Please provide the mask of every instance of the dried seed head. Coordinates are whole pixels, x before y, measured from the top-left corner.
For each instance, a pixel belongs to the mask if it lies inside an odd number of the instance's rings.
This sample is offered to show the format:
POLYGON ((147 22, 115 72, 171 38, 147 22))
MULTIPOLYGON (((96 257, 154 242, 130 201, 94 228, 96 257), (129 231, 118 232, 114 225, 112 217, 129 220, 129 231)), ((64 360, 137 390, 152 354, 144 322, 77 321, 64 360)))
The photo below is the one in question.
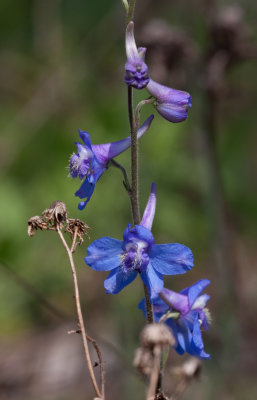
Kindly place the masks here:
POLYGON ((164 324, 160 323, 154 323, 146 326, 141 333, 140 339, 142 347, 151 349, 155 347, 155 346, 159 346, 164 347, 168 345, 173 346, 175 343, 175 339, 168 327, 164 324))
POLYGON ((60 201, 56 201, 51 204, 49 208, 43 211, 42 215, 46 222, 52 222, 56 227, 56 225, 63 226, 63 223, 67 220, 67 216, 66 205, 64 202, 60 201))
POLYGON ((33 236, 35 235, 35 231, 38 229, 42 230, 43 229, 47 229, 47 223, 43 221, 42 217, 38 216, 33 216, 35 217, 31 217, 28 221, 28 234, 29 236, 33 236))
POLYGON ((65 230, 73 236, 76 233, 80 241, 80 245, 83 241, 83 235, 85 235, 89 238, 88 230, 92 229, 85 223, 79 219, 74 219, 70 218, 68 219, 67 220, 67 225, 65 230))

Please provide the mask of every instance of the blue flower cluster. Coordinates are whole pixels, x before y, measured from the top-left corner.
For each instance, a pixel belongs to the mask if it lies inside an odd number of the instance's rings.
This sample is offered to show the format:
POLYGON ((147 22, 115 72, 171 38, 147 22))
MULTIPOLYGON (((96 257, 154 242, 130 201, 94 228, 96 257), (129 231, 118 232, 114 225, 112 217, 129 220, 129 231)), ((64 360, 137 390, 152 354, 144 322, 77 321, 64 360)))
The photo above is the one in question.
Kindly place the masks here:
POLYGON ((93 242, 87 249, 88 255, 85 259, 85 263, 95 270, 102 271, 111 271, 104 284, 107 293, 116 294, 135 279, 138 274, 148 288, 150 296, 153 300, 163 288, 163 275, 171 275, 182 274, 189 270, 193 267, 193 256, 191 250, 187 247, 181 244, 174 243, 168 244, 155 244, 153 236, 151 232, 151 228, 155 212, 156 198, 156 185, 152 184, 151 192, 141 223, 132 228, 130 224, 126 228, 123 235, 123 241, 107 237, 104 237, 93 242))
MULTIPOLYGON (((127 225, 123 235, 123 240, 105 237, 96 240, 88 246, 85 263, 95 271, 110 271, 104 282, 104 286, 107 294, 116 294, 129 284, 139 275, 148 290, 150 301, 153 308, 155 322, 165 322, 171 330, 176 340, 175 349, 180 355, 185 352, 203 359, 207 359, 211 356, 205 352, 202 338, 201 329, 208 330, 210 321, 209 313, 205 306, 210 296, 201 293, 210 282, 206 279, 200 281, 178 293, 168 289, 164 288, 163 275, 171 275, 184 274, 193 267, 193 255, 191 250, 183 244, 176 243, 156 244, 151 231, 156 207, 156 186, 153 182, 148 201, 141 222, 135 226, 127 225)), ((147 66, 145 62, 145 48, 137 48, 134 36, 134 25, 132 21, 127 25, 126 36, 126 46, 127 60, 125 66, 125 81, 128 85, 138 89, 146 88, 152 97, 154 105, 159 114, 169 121, 177 123, 183 121, 188 117, 188 110, 191 106, 191 98, 188 93, 176 90, 159 84, 150 79, 147 66)), ((131 144, 131 137, 119 141, 92 146, 89 132, 78 131, 83 144, 76 142, 77 150, 70 158, 70 177, 81 179, 82 183, 75 195, 82 200, 77 207, 81 210, 85 208, 92 195, 97 182, 109 166, 111 160, 129 148, 131 144)), ((148 131, 153 119, 152 114, 137 131, 138 139, 148 131)), ((139 304, 140 309, 146 314, 146 305, 144 299, 139 304)))
MULTIPOLYGON (((153 307, 156 322, 165 321, 172 331, 176 341, 175 349, 180 355, 185 352, 203 359, 210 358, 209 354, 205 353, 201 333, 201 328, 207 330, 209 326, 209 313, 205 306, 209 298, 206 294, 199 296, 201 292, 210 282, 206 280, 201 280, 194 285, 181 291, 180 293, 176 293, 163 287, 163 275, 171 275, 184 274, 193 267, 193 253, 186 245, 176 243, 162 244, 155 244, 151 230, 156 208, 156 186, 153 182, 148 201, 140 224, 133 227, 129 223, 123 234, 123 241, 108 237, 97 239, 87 249, 88 254, 84 262, 96 271, 111 271, 103 284, 107 294, 116 294, 129 284, 139 275, 148 289, 153 307)), ((139 307, 146 314, 145 299, 140 302, 139 307)))

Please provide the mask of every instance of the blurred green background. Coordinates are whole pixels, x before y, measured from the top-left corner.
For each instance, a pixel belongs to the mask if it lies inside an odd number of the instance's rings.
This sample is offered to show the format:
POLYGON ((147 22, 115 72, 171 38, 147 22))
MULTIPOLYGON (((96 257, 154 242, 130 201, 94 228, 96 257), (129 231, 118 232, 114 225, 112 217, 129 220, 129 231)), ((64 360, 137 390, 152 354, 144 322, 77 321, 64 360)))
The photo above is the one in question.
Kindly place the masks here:
MULTIPOLYGON (((91 399, 93 394, 81 353, 80 339, 66 333, 76 327, 72 280, 67 257, 58 236, 53 232, 39 232, 32 239, 27 236, 27 219, 39 214, 57 199, 66 203, 70 217, 83 219, 92 229, 90 241, 86 240, 75 254, 87 331, 98 339, 106 361, 107 399, 144 398, 144 385, 131 366, 144 320, 137 307, 143 293, 139 279, 116 296, 105 296, 103 284, 106 274, 95 272, 85 266, 83 259, 89 242, 104 235, 120 239, 127 223, 131 222, 130 205, 119 170, 110 168, 98 183, 92 198, 84 212, 79 211, 74 193, 80 185, 79 181, 68 177, 68 162, 78 139, 77 129, 89 130, 93 144, 119 140, 129 135, 126 89, 123 79, 125 58, 124 43, 125 15, 120 1, 44 0, 2 0, 0 4, 0 130, 1 191, 0 196, 0 276, 0 399, 91 399), (65 314, 62 319, 43 304, 43 298, 65 314)), ((142 113, 143 118, 154 112, 155 116, 151 129, 140 141, 140 199, 142 212, 148 198, 151 182, 157 182, 157 207, 153 231, 157 243, 174 242, 184 243, 192 249, 195 257, 195 268, 184 276, 165 277, 165 285, 178 291, 202 278, 211 278, 212 284, 208 290, 212 297, 209 305, 213 318, 212 330, 204 336, 206 352, 211 353, 213 360, 204 362, 202 378, 187 389, 182 399, 257 399, 256 372, 257 298, 256 245, 257 223, 257 166, 256 105, 257 101, 256 54, 256 4, 253 0, 237 1, 239 17, 238 30, 244 53, 242 59, 231 60, 222 77, 212 69, 214 39, 210 32, 209 12, 213 6, 217 15, 233 3, 225 1, 213 2, 204 1, 138 0, 135 22, 137 42, 148 47, 148 64, 154 80, 192 93, 193 106, 187 121, 180 124, 172 124, 162 118, 148 105, 142 113), (154 19, 159 19, 161 53, 149 33, 157 31, 154 19), (182 38, 175 52, 172 36, 182 38), (165 40, 167 26, 170 30, 170 42, 165 40), (174 54, 169 60, 169 45, 174 54), (210 77, 215 77, 213 87, 210 77)), ((172 393, 175 380, 171 368, 187 358, 172 354, 168 364, 165 384, 168 394, 172 393)), ((130 171, 130 153, 126 152, 116 159, 130 171)), ((147 92, 141 91, 135 96, 139 100, 147 97, 147 92)))

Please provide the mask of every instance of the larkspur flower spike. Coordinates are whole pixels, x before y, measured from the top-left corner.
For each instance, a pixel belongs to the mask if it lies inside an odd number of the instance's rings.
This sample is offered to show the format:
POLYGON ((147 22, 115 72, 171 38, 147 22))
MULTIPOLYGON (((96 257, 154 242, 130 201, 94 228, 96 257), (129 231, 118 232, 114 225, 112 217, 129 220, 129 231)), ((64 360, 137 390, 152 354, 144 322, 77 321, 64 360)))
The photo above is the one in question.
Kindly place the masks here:
MULTIPOLYGON (((210 355, 205 352, 201 332, 201 328, 208 331, 209 327, 210 315, 208 309, 206 308, 206 304, 210 297, 209 295, 200 293, 210 284, 210 281, 206 279, 202 279, 190 287, 183 290, 179 293, 173 291, 165 288, 160 292, 159 297, 156 297, 153 301, 153 306, 155 321, 165 321, 171 330, 176 340, 175 349, 180 355, 186 352, 201 359, 210 359, 210 355)), ((145 304, 145 299, 144 299, 139 303, 139 307, 146 315, 145 304)))
MULTIPOLYGON (((131 138, 129 137, 119 141, 115 142, 97 145, 91 145, 91 140, 88 132, 79 131, 80 137, 84 144, 76 143, 77 147, 77 152, 72 155, 70 159, 70 176, 74 178, 79 177, 80 180, 84 180, 80 188, 76 191, 75 195, 81 199, 85 199, 78 204, 78 209, 83 210, 93 194, 96 183, 108 167, 108 164, 111 159, 117 156, 130 147, 131 142, 131 138)), ((138 139, 148 130, 154 117, 152 114, 138 130, 137 135, 138 139)))
POLYGON ((104 284, 107 293, 115 294, 119 292, 139 275, 147 287, 152 298, 154 298, 163 288, 163 274, 168 275, 182 274, 189 270, 193 267, 193 256, 191 250, 187 247, 181 244, 176 243, 159 245, 154 243, 154 239, 151 230, 155 212, 156 202, 156 186, 153 182, 150 194, 141 223, 132 228, 130 223, 124 231, 123 241, 107 237, 100 238, 92 243, 87 249, 88 255, 85 259, 86 264, 95 270, 100 271, 111 271, 104 284))
POLYGON ((189 93, 170 88, 160 84, 150 79, 150 80, 146 88, 147 90, 155 100, 154 105, 159 114, 166 119, 171 122, 176 123, 184 121, 188 115, 188 109, 192 107, 191 97, 189 93))
POLYGON ((141 89, 146 87, 149 82, 148 68, 144 61, 146 49, 144 48, 137 48, 135 41, 134 34, 134 24, 131 20, 127 26, 126 33, 126 50, 127 60, 125 66, 125 80, 126 84, 133 87, 137 89, 141 89))

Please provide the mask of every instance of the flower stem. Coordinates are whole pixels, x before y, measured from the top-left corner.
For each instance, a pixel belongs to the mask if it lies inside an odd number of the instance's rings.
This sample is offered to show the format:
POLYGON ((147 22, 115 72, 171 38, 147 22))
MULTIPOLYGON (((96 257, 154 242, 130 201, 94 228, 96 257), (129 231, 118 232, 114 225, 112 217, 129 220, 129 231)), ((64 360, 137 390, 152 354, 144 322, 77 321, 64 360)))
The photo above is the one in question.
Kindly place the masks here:
MULTIPOLYGON (((139 206, 138 183, 138 148, 137 131, 134 113, 133 96, 133 88, 130 86, 128 86, 128 106, 130 127, 131 137, 131 195, 130 197, 131 201, 132 213, 134 225, 140 224, 140 211, 139 206)), ((147 319, 148 323, 153 323, 153 313, 150 299, 149 295, 148 290, 144 283, 144 289, 146 305, 147 315, 147 319)))
POLYGON ((132 19, 133 21, 134 16, 134 12, 136 0, 130 0, 129 3, 129 7, 127 15, 127 23, 129 23, 132 19))
POLYGON ((133 220, 134 224, 139 224, 140 222, 139 197, 138 194, 138 144, 137 133, 134 115, 133 100, 133 88, 130 86, 128 86, 128 101, 129 119, 130 123, 131 141, 131 201, 133 220))
MULTIPOLYGON (((137 130, 137 126, 138 122, 136 122, 134 113, 133 94, 133 90, 132 86, 128 86, 128 108, 130 128, 131 140, 131 194, 130 196, 132 212, 134 226, 140 224, 140 210, 139 205, 138 182, 138 147, 137 130)), ((145 302, 146 300, 147 319, 148 323, 153 323, 153 313, 149 294, 148 289, 144 283, 145 302)), ((127 24, 133 19, 136 0, 130 0, 128 12, 127 17, 127 24)))
POLYGON ((75 300, 76 304, 77 314, 79 325, 81 332, 85 355, 92 383, 94 387, 97 397, 104 399, 104 393, 101 394, 95 377, 90 356, 84 322, 81 308, 80 299, 77 276, 74 262, 71 250, 70 250, 60 228, 59 229, 58 225, 56 229, 65 248, 68 255, 72 272, 74 283, 75 300))

